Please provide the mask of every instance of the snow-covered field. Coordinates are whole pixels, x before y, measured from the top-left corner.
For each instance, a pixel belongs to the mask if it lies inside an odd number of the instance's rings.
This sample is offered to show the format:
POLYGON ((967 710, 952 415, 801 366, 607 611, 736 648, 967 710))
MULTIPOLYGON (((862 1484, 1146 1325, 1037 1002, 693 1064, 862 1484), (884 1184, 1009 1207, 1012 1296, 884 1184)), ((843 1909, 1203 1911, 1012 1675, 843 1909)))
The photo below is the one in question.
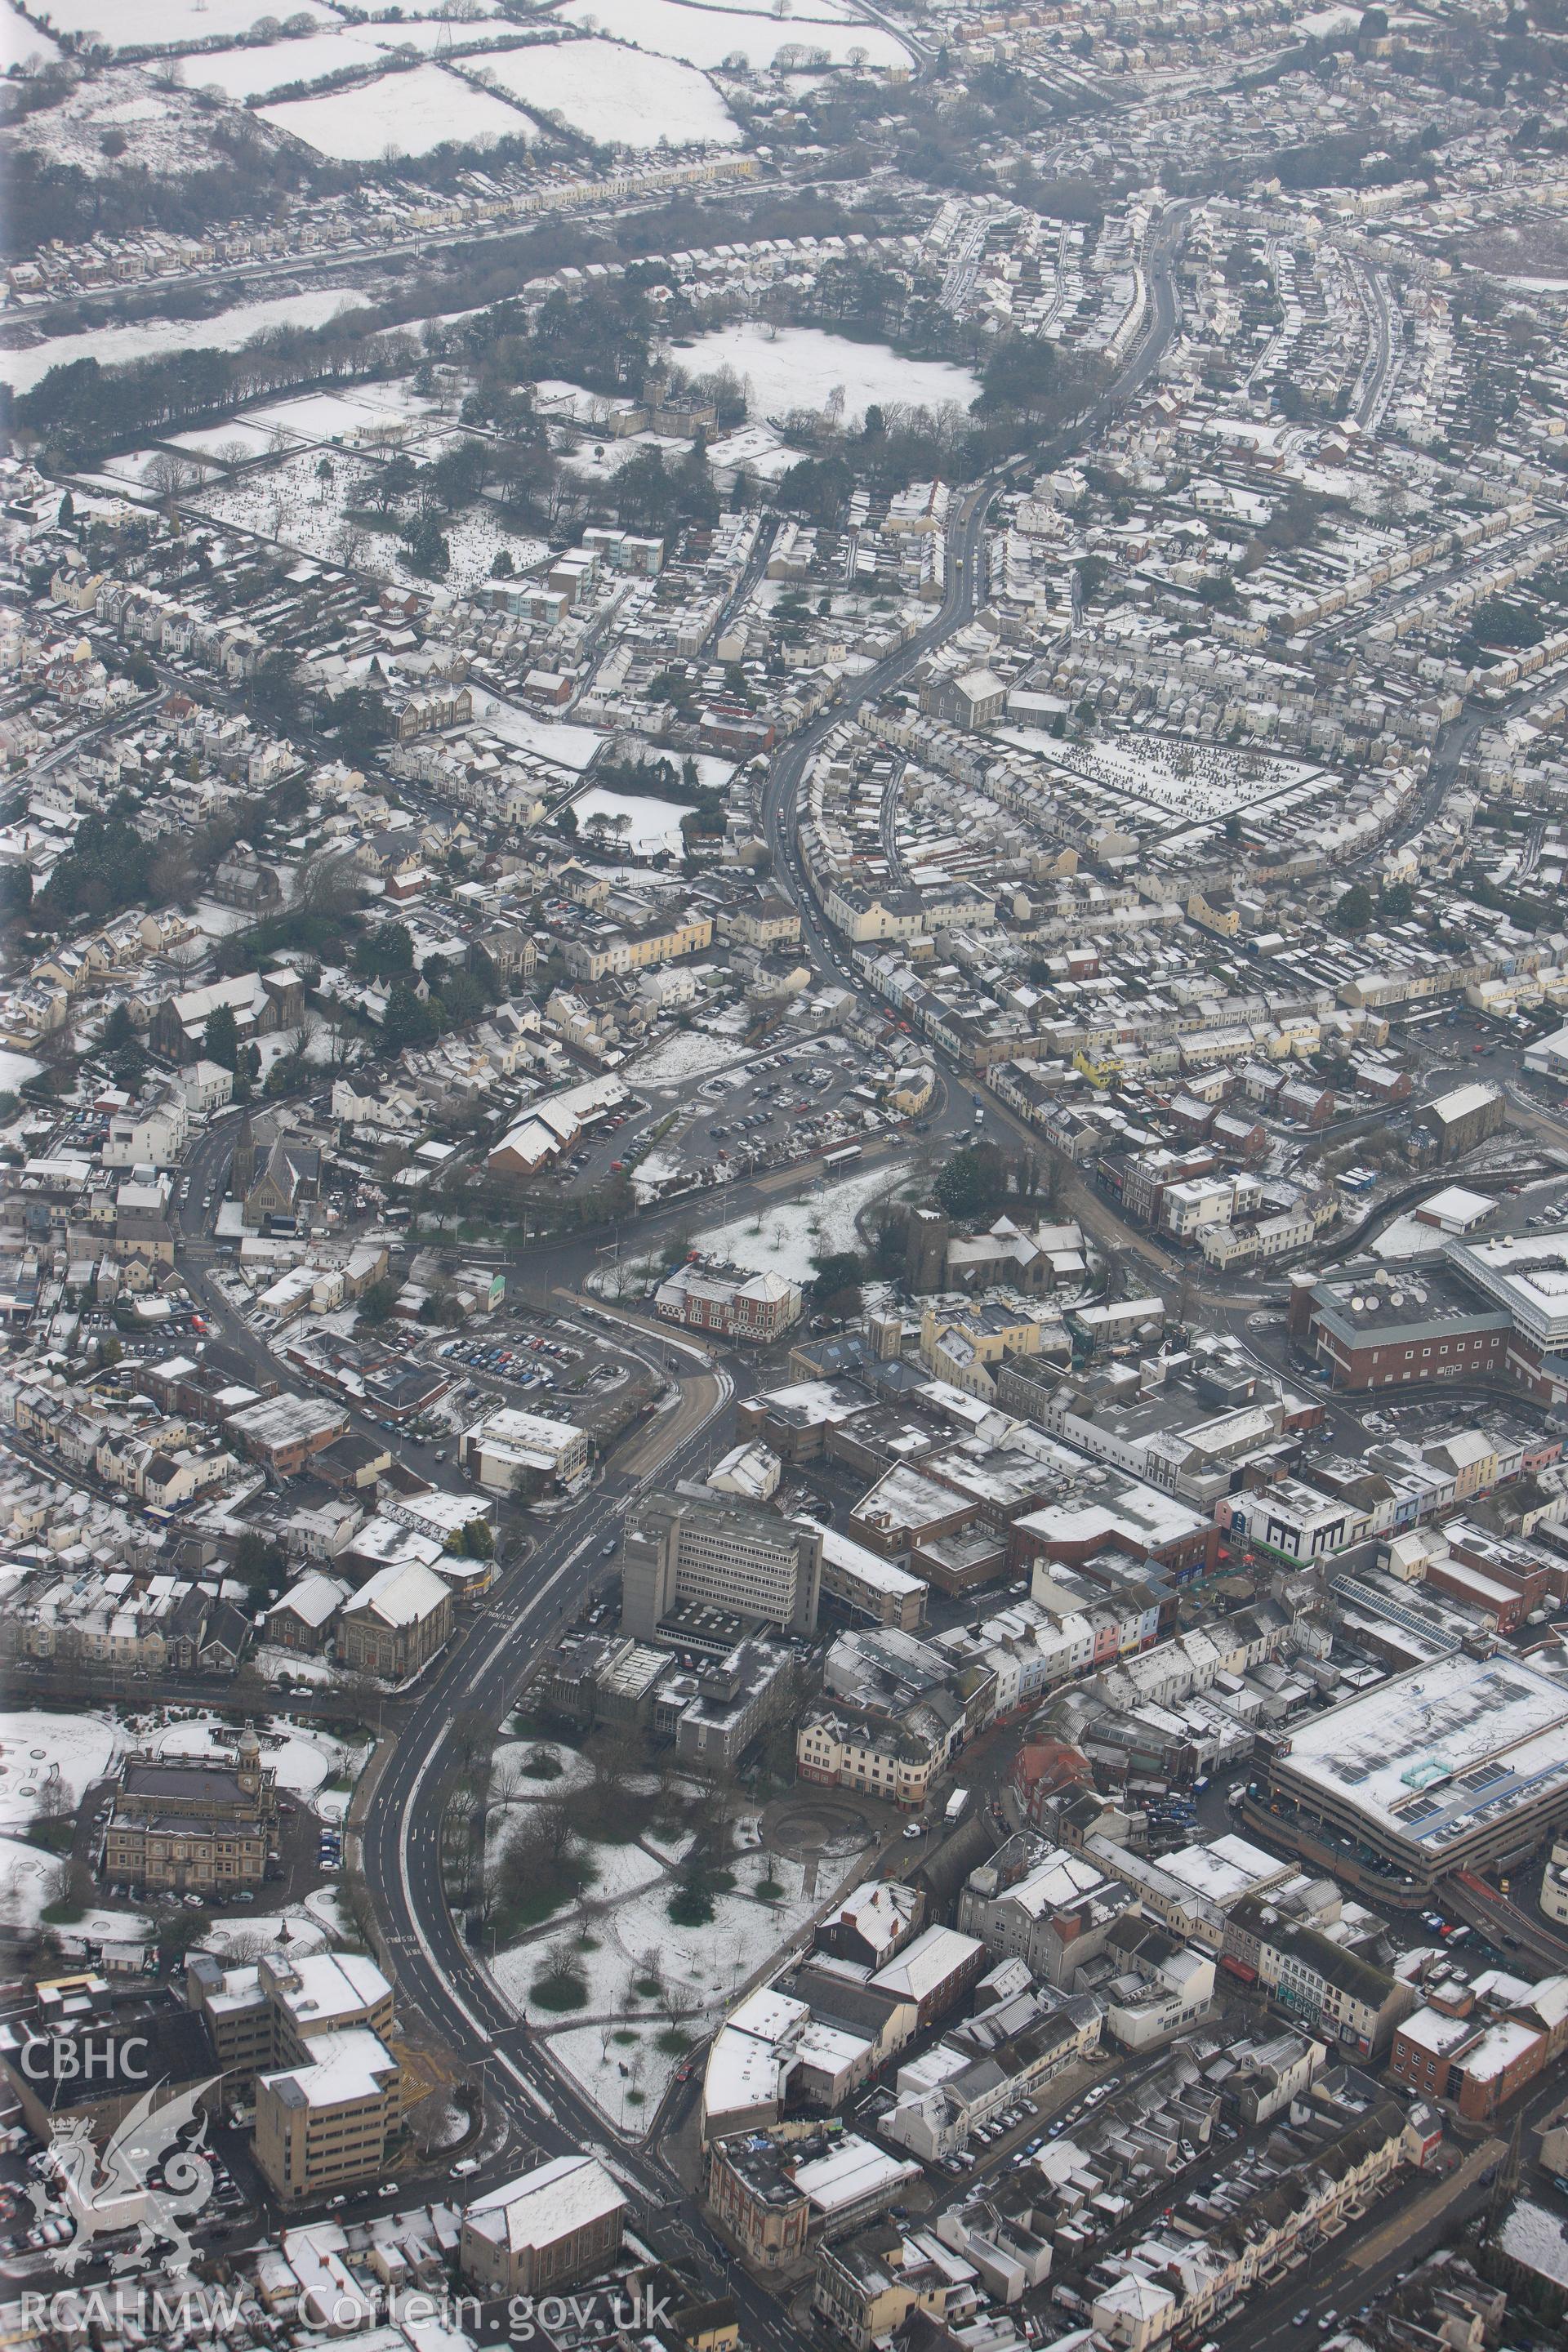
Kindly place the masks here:
POLYGON ((109 1717, 84 1712, 67 1714, 28 1711, 0 1713, 0 1825, 16 1826, 27 1824, 38 1812, 45 1783, 56 1776, 65 1786, 73 1811, 88 1787, 110 1770, 126 1744, 121 1731, 109 1717))
MULTIPOLYGON (((104 5, 104 0, 47 0, 47 14, 55 31, 60 34, 89 33, 121 50, 239 38, 247 37, 266 11, 254 0, 135 0, 135 5, 104 5)), ((338 20, 319 0, 288 0, 289 19, 306 17, 323 30, 332 29, 338 20)))
MULTIPOLYGON (((408 379, 382 385, 355 386, 352 391, 319 392, 248 409, 234 420, 235 427, 265 435, 268 445, 332 442, 376 446, 403 446, 411 430, 443 429, 434 402, 415 393, 408 379)), ((229 429, 226 425, 207 429, 216 435, 229 429)))
POLYGON ((684 5, 682 0, 567 0, 561 18, 708 69, 733 56, 743 56, 752 68, 772 67, 782 49, 817 54, 811 61, 841 65, 858 60, 877 68, 908 67, 911 55, 903 43, 880 26, 811 16, 803 11, 783 17, 750 9, 684 5))
POLYGON ((323 325, 342 311, 363 308, 363 299, 340 288, 302 291, 240 305, 204 320, 161 320, 134 325, 99 328, 83 333, 56 337, 26 350, 0 351, 0 378, 19 393, 31 389, 52 369, 90 356, 105 366, 187 349, 237 350, 268 329, 282 326, 310 328, 323 325))
MULTIPOLYGON (((167 463, 167 453, 149 447, 118 455, 105 461, 101 476, 125 485, 128 488, 144 490, 148 489, 150 477, 156 479, 153 470, 167 463)), ((212 468, 213 462, 193 452, 184 465, 183 479, 191 488, 212 468)))
POLYGON ((310 84, 353 68, 368 70, 381 60, 382 50, 359 34, 324 31, 304 38, 193 56, 183 62, 182 79, 192 89, 216 89, 230 102, 242 103, 296 84, 310 84))
POLYGON ((805 1284, 814 1277, 816 1258, 859 1248, 855 1215, 894 1189, 904 1172, 895 1161, 810 1192, 805 1201, 773 1203, 700 1234, 700 1245, 706 1254, 751 1269, 779 1273, 791 1281, 805 1284))
POLYGON ((25 1079, 37 1076, 43 1066, 35 1057, 9 1049, 0 1050, 0 1090, 16 1091, 25 1079))
POLYGON ((184 63, 183 80, 192 89, 216 87, 229 100, 241 103, 297 84, 309 85, 357 68, 367 68, 382 61, 387 53, 408 47, 428 57, 448 30, 454 44, 470 47, 516 29, 501 18, 478 17, 450 25, 436 20, 362 24, 268 44, 193 56, 184 63))
POLYGON ((596 141, 645 150, 659 145, 736 144, 742 136, 717 89, 699 71, 669 56, 650 56, 600 38, 540 46, 467 60, 468 70, 484 68, 495 83, 542 114, 557 110, 570 126, 596 141))
POLYGON ((173 443, 196 458, 213 458, 225 465, 257 459, 272 453, 277 446, 277 436, 258 426, 232 418, 218 425, 199 427, 172 437, 173 443))
POLYGON ((821 410, 837 386, 844 389, 846 425, 859 421, 868 406, 902 404, 937 408, 954 403, 966 410, 980 390, 978 379, 966 369, 947 362, 905 359, 884 344, 854 342, 811 327, 775 329, 759 321, 739 321, 714 331, 678 352, 681 365, 694 376, 731 367, 746 385, 749 414, 784 415, 795 409, 821 410))
POLYGON ((536 134, 526 115, 432 63, 410 70, 388 73, 371 84, 259 109, 259 118, 326 154, 343 161, 371 162, 394 154, 421 155, 446 142, 487 145, 504 138, 529 138, 536 134))
POLYGON ((612 820, 620 815, 629 820, 626 827, 607 833, 605 838, 637 856, 649 856, 663 849, 679 855, 682 849, 681 819, 689 812, 685 804, 592 786, 572 803, 582 835, 588 835, 592 819, 598 815, 612 820))
POLYGON ((58 44, 48 36, 41 33, 9 5, 0 5, 0 72, 6 72, 32 58, 42 60, 58 56, 58 44))
POLYGON ((777 16, 786 12, 796 24, 817 24, 835 25, 864 21, 848 4, 848 0, 808 0, 808 5, 781 10, 778 0, 729 0, 731 9, 752 16, 777 16))

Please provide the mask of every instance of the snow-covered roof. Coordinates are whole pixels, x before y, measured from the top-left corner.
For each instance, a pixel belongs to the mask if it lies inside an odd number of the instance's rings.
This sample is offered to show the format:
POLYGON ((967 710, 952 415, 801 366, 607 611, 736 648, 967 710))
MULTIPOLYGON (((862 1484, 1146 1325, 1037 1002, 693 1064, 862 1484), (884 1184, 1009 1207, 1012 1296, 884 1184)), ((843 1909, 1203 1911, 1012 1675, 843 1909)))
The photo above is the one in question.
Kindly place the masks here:
POLYGON ((411 1560, 378 1570, 343 1606, 343 1616, 374 1615, 390 1627, 420 1623, 447 1599, 448 1587, 422 1561, 411 1560))
POLYGON ((845 2134, 827 2153, 795 2168, 795 2184, 819 2210, 830 2214, 846 2207, 855 2206, 881 2190, 920 2177, 920 2167, 911 2161, 895 2158, 855 2134, 845 2134))
POLYGON ((262 2075, 259 2080, 272 2087, 286 2105, 330 2107, 378 2097, 398 2070, 397 2063, 374 2032, 363 2026, 321 2033, 311 2038, 310 2063, 262 2075))
POLYGON ((591 2156, 567 2156, 553 2160, 478 2198, 466 2209, 465 2228, 513 2253, 549 2246, 596 2221, 626 2209, 626 2199, 609 2173, 591 2156))
POLYGON ((879 1990, 904 1994, 918 2001, 927 2000, 984 1951, 979 1940, 942 1926, 928 1928, 873 1978, 873 1985, 879 1990))
POLYGON ((268 1617, 286 1612, 312 1627, 319 1627, 326 1622, 347 1597, 351 1589, 344 1580, 312 1570, 302 1575, 268 1612, 268 1617))

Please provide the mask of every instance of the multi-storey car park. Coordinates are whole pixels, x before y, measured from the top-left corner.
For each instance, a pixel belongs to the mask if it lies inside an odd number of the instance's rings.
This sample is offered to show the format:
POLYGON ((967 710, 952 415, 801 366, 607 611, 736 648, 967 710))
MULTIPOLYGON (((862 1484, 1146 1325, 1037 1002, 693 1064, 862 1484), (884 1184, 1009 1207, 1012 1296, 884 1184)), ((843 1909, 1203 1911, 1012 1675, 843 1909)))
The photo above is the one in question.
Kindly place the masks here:
POLYGON ((1531 1851, 1550 1826, 1568 1816, 1568 1689, 1520 1657, 1499 1654, 1484 1659, 1462 1654, 1415 1669, 1300 1725, 1281 1742, 1269 1765, 1269 1787, 1310 1823, 1342 1834, 1426 1889, 1448 1873, 1482 1868, 1531 1851))

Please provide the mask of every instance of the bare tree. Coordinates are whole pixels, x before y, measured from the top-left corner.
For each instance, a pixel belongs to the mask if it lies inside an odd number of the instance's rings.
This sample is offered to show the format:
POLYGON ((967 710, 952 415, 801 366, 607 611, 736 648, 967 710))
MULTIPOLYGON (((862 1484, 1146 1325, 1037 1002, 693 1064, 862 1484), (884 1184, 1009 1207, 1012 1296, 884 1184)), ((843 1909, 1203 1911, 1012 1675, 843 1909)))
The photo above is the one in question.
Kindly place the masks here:
POLYGON ((190 459, 160 451, 149 463, 144 477, 147 486, 161 498, 171 500, 186 494, 200 483, 204 469, 190 459))

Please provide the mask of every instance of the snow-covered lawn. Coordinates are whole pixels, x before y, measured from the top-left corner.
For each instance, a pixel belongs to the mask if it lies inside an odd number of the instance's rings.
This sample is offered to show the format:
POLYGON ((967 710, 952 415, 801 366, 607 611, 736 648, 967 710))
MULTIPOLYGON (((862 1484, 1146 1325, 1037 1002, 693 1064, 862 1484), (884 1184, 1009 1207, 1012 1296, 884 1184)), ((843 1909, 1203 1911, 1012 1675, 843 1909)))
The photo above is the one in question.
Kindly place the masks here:
POLYGON ((352 1923, 345 1910, 339 1888, 333 1885, 322 1885, 311 1890, 302 1900, 300 1911, 324 1927, 333 1939, 346 1938, 351 1935, 352 1923))
MULTIPOLYGON (((247 37, 266 11, 256 0, 138 0, 132 7, 100 0, 47 0, 46 13, 58 34, 89 33, 120 49, 163 47, 247 37)), ((319 0, 289 0, 288 16, 306 16, 323 30, 332 29, 337 20, 319 0)))
POLYGON ((557 1742, 528 1738, 503 1742, 495 1748, 492 1759, 492 1788, 499 1783, 514 1801, 561 1794, 590 1785, 595 1776, 591 1763, 579 1751, 557 1742), (538 1754, 550 1756, 560 1769, 553 1778, 530 1776, 524 1769, 529 1759, 538 1754))
POLYGON ((733 1065, 742 1057, 742 1049, 732 1040, 717 1038, 694 1030, 675 1033, 657 1043, 626 1069, 626 1079, 638 1085, 664 1085, 699 1077, 733 1065))
POLYGON ((647 151, 658 145, 734 144, 742 135, 720 94, 702 73, 669 56, 651 56, 601 38, 536 46, 466 60, 468 69, 482 68, 500 86, 541 114, 557 110, 571 126, 598 141, 647 151))
POLYGON ((110 1769, 127 1745, 120 1728, 110 1718, 88 1712, 63 1714, 30 1711, 0 1713, 0 1825, 26 1825, 38 1813, 44 1783, 55 1776, 65 1784, 73 1811, 88 1788, 110 1769))
POLYGON ((908 360, 885 344, 854 342, 811 327, 774 329, 761 321, 737 321, 708 333, 677 353, 682 367, 694 376, 731 367, 746 385, 748 412, 755 415, 784 415, 794 409, 822 410, 836 387, 844 390, 846 425, 861 420, 868 406, 902 404, 935 408, 954 404, 967 410, 980 390, 978 379, 965 368, 944 362, 908 360))
POLYGON ((537 133, 525 114, 434 63, 388 74, 367 85, 260 109, 258 117, 324 153, 343 161, 372 162, 392 153, 420 156, 443 144, 489 145, 505 138, 529 139, 537 133))
POLYGON ((598 1876, 579 1904, 495 1958, 491 1972, 506 1998, 529 2010, 536 2033, 548 2039, 551 2053, 615 2127, 639 2132, 650 2123, 671 2076, 690 2050, 700 2046, 747 1979, 772 1962, 836 1890, 823 1880, 807 1899, 799 1864, 757 1853, 742 1854, 731 1865, 738 1883, 733 1892, 716 1897, 712 1918, 701 1927, 677 1927, 668 1913, 676 1881, 663 1855, 638 1846, 593 1848, 598 1876), (587 1987, 586 2008, 563 2014, 558 2030, 533 1996, 532 1986, 557 1954, 569 1954, 587 1987), (758 1900, 755 1885, 768 1875, 784 1890, 775 1905, 758 1900), (674 2028, 689 2047, 660 2052, 658 2040, 674 2028), (576 1948, 580 1933, 594 1940, 592 1951, 576 1948), (657 1991, 639 1993, 637 1983, 655 1980, 657 1991))
POLYGON ((620 1902, 642 1892, 663 1877, 666 1864, 637 1844, 620 1845, 598 1843, 592 1847, 595 1877, 586 1895, 587 1900, 620 1902))
MULTIPOLYGON (((290 1725, 278 1724, 281 1745, 263 1744, 262 1763, 275 1770, 279 1788, 312 1800, 328 1779, 357 1767, 365 1751, 351 1748, 323 1729, 313 1726, 308 1734, 290 1725)), ((219 1717, 205 1716, 175 1723, 146 1736, 143 1745, 158 1756, 219 1757, 233 1759, 234 1739, 218 1738, 219 1717)), ((347 1801, 336 1791, 321 1800, 322 1806, 339 1813, 347 1801)))
POLYGON ((0 1050, 0 1090, 16 1092, 25 1079, 37 1076, 43 1066, 35 1057, 8 1049, 0 1050))
POLYGON ((731 9, 683 4, 683 0, 568 0, 561 18, 705 68, 716 68, 731 56, 744 56, 752 68, 772 67, 782 49, 825 54, 826 62, 841 66, 856 57, 879 68, 909 66, 911 55, 903 43, 880 26, 810 17, 803 12, 785 17, 764 16, 743 7, 731 9))
POLYGON ((62 1891, 65 1878, 65 1863, 20 1840, 0 1836, 0 1925, 13 1932, 23 1932, 37 1927, 44 1908, 56 1900, 62 1891))
POLYGON ((202 1948, 214 1953, 225 1965, 237 1965, 264 1950, 281 1947, 298 1958, 327 1948, 334 1939, 326 1926, 314 1916, 306 1915, 301 1908, 280 1915, 247 1916, 243 1910, 214 1922, 203 1939, 202 1948))
POLYGON ((329 1662, 276 1644, 262 1643, 252 1651, 251 1661, 264 1678, 271 1683, 288 1675, 299 1682, 329 1685, 338 1680, 336 1670, 329 1662))
POLYGON ((777 1273, 803 1285, 813 1278, 816 1258, 860 1247, 855 1215, 894 1189, 904 1172, 895 1161, 823 1188, 810 1190, 804 1201, 774 1202, 702 1233, 698 1239, 704 1253, 749 1268, 777 1273))
POLYGON ((237 350, 267 330, 280 326, 320 327, 342 311, 363 308, 363 299, 340 288, 305 291, 242 304, 205 320, 163 320, 118 327, 100 327, 83 333, 57 337, 26 350, 0 351, 0 378, 19 393, 31 389, 53 368, 91 356, 105 366, 188 349, 237 350))
POLYGON ((628 820, 627 829, 607 833, 606 837, 636 856, 650 856, 664 849, 679 855, 682 849, 681 819, 689 813, 687 805, 656 798, 616 793, 599 786, 592 786, 573 802, 581 836, 591 835, 591 819, 598 815, 611 820, 623 815, 628 820))
POLYGON ((147 1916, 135 1910, 89 1905, 79 1920, 72 1924, 70 1934, 82 1940, 145 1943, 152 1940, 154 1931, 153 1921, 147 1916))
POLYGON ((473 694, 475 720, 508 741, 566 769, 579 772, 586 769, 606 739, 601 731, 568 722, 556 722, 476 688, 473 694))
MULTIPOLYGON (((645 2021, 622 2021, 610 2018, 549 2035, 549 2053, 616 2128, 634 2135, 646 2131, 687 2053, 659 2050, 658 2038, 666 2028, 666 2020, 652 2016, 645 2021)), ((699 2035, 711 2029, 699 2027, 699 2035)))

